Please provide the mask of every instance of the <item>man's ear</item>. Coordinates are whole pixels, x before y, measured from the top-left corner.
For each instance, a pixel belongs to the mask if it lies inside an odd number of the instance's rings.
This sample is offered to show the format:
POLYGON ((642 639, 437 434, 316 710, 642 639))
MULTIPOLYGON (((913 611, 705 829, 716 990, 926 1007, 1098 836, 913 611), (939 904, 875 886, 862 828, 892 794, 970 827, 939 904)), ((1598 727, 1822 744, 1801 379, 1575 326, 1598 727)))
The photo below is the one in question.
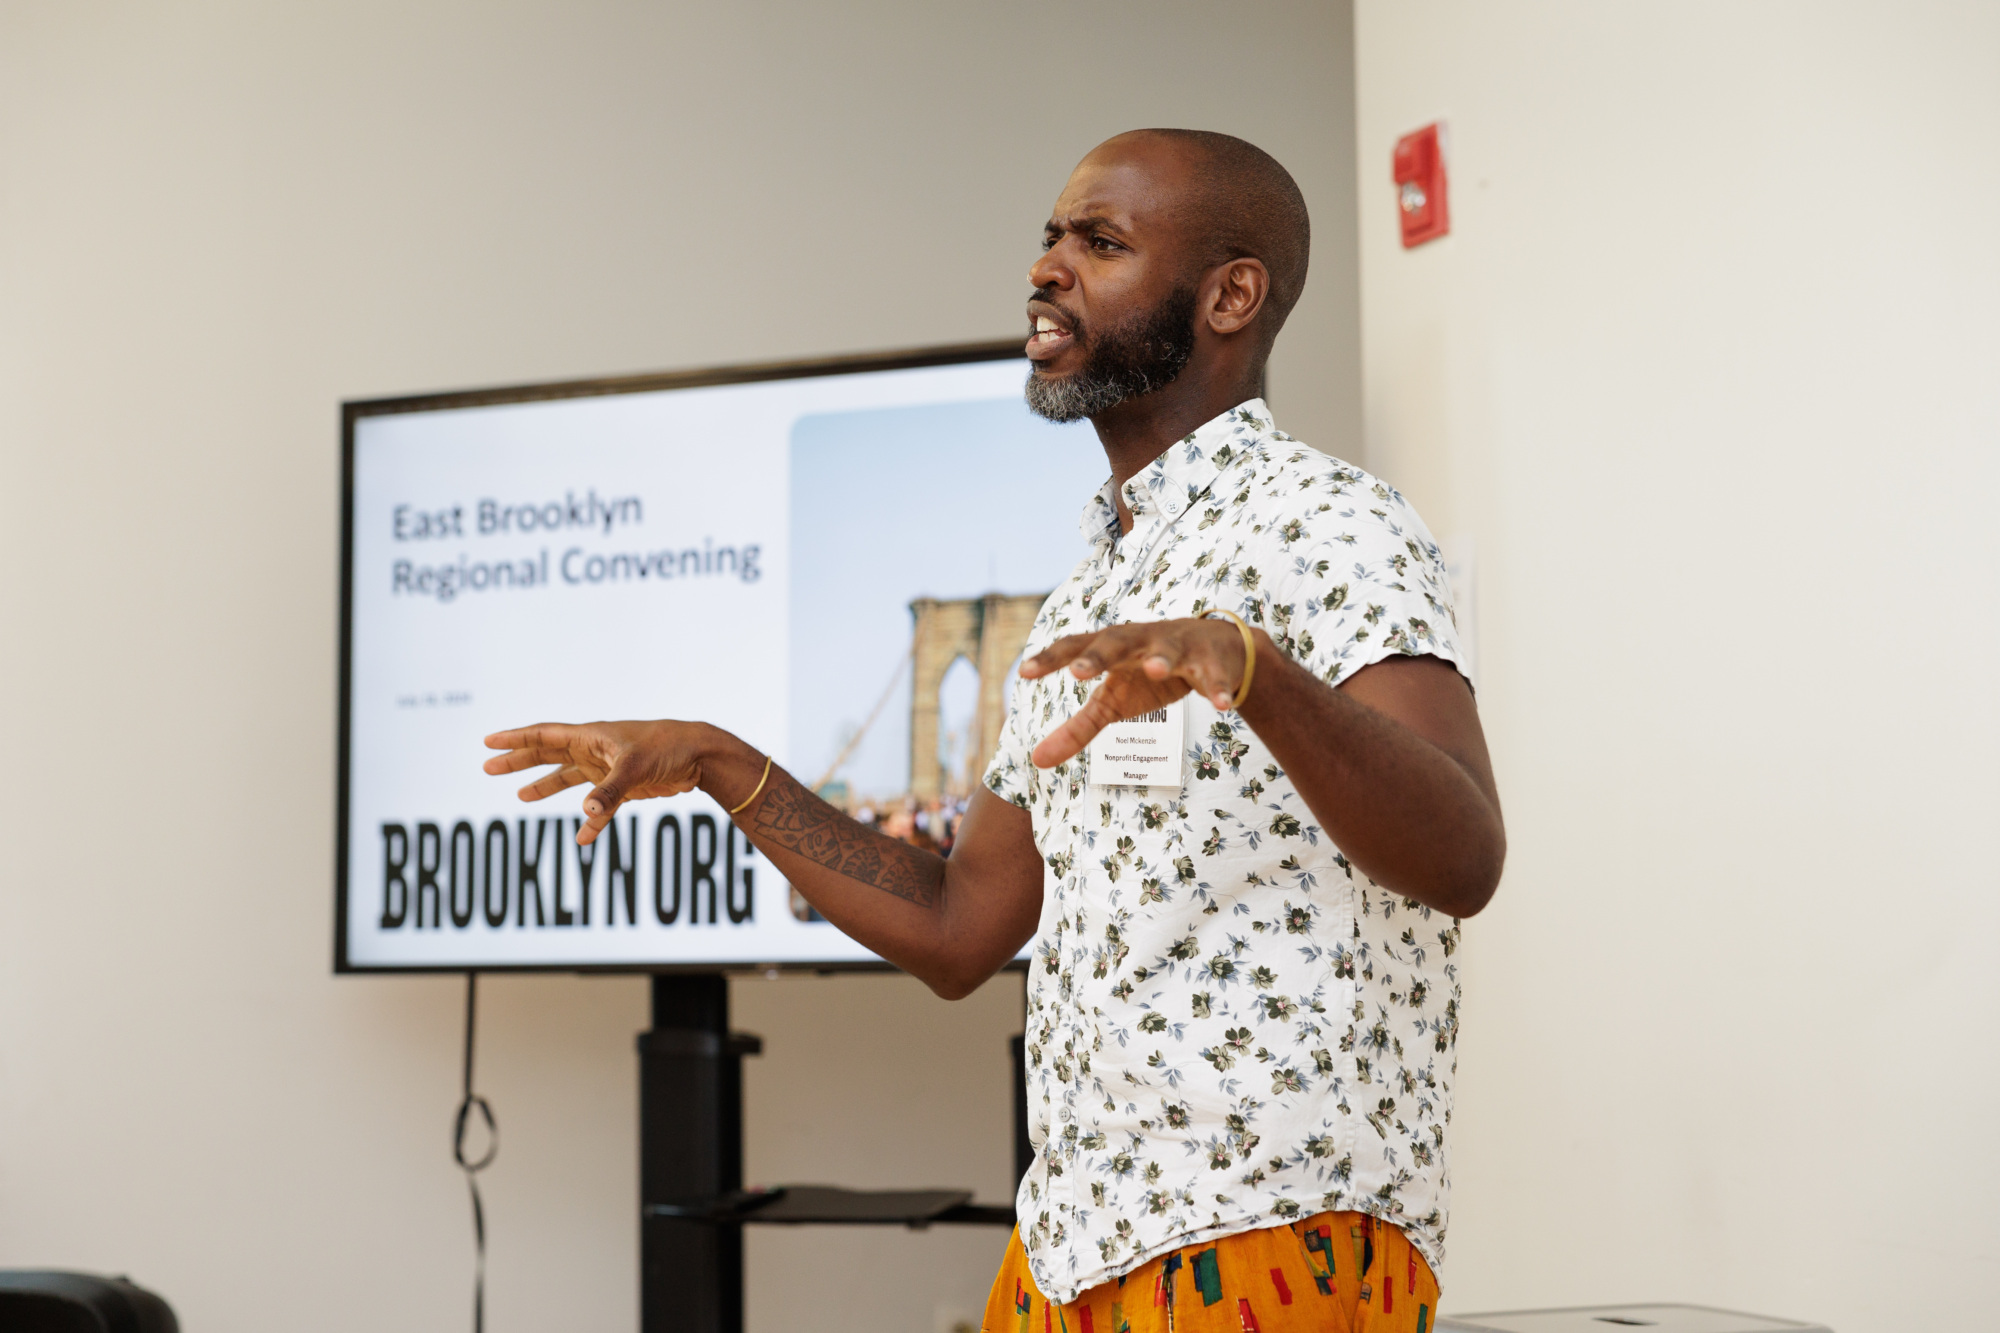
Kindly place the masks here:
POLYGON ((1270 281, 1268 271, 1262 261, 1251 256, 1230 261, 1212 270, 1204 287, 1206 318, 1211 331, 1225 336, 1241 332, 1254 322, 1269 294, 1270 281))

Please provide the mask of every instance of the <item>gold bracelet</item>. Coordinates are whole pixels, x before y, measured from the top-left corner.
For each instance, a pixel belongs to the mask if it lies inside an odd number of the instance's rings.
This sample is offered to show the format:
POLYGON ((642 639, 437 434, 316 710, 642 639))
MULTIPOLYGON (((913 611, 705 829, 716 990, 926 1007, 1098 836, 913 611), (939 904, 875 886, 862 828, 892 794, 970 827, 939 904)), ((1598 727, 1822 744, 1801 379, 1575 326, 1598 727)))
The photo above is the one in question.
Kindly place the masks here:
POLYGON ((1254 673, 1256 645, 1251 628, 1241 616, 1229 611, 1217 608, 1204 613, 1204 619, 1220 616, 1227 618, 1235 623, 1242 635, 1245 653, 1245 664, 1241 682, 1229 706, 1230 710, 1238 710, 1247 698, 1251 688, 1254 673))
POLYGON ((761 792, 766 784, 772 767, 773 757, 767 754, 767 760, 758 784, 744 801, 737 806, 727 811, 728 816, 733 816, 747 807, 761 792))

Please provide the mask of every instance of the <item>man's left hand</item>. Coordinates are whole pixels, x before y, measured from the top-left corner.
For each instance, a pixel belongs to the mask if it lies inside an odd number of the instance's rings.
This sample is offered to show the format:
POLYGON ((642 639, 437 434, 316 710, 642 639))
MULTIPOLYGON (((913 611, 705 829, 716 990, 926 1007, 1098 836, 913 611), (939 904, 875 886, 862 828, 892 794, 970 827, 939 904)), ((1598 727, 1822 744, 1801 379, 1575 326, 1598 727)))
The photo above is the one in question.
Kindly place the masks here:
POLYGON ((1020 665, 1022 679, 1037 679, 1066 667, 1079 681, 1105 676, 1082 709, 1038 744, 1030 755, 1036 766, 1047 769, 1080 753, 1103 727, 1156 710, 1197 691, 1219 710, 1228 709, 1247 667, 1242 635, 1232 621, 1190 618, 1110 627, 1098 632, 1064 637, 1020 665))

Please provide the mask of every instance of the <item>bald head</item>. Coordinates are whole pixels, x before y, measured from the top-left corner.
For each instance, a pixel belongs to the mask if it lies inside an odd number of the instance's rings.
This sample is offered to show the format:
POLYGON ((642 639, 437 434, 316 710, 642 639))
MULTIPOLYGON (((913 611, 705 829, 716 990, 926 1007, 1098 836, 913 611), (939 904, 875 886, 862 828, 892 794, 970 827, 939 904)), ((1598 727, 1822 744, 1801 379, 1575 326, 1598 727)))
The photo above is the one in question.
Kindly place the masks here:
POLYGON ((1145 449, 1161 412, 1175 418, 1192 412, 1194 425, 1261 392, 1270 348, 1304 287, 1310 231, 1304 202, 1292 177, 1265 152, 1239 139, 1213 132, 1155 129, 1124 133, 1094 148, 1071 173, 1044 228, 1042 255, 1030 268, 1028 400, 1035 411, 1056 420, 1092 419, 1102 440, 1132 424, 1136 448, 1145 449))
POLYGON ((1260 329, 1261 341, 1267 349, 1301 295, 1308 269, 1310 237, 1309 217, 1303 196, 1289 172, 1265 151, 1241 139, 1219 132, 1181 129, 1142 129, 1119 135, 1093 150, 1093 154, 1160 156, 1177 159, 1172 176, 1180 197, 1173 210, 1192 248, 1190 264, 1202 270, 1234 259, 1254 258, 1262 262, 1270 275, 1270 291, 1260 329))

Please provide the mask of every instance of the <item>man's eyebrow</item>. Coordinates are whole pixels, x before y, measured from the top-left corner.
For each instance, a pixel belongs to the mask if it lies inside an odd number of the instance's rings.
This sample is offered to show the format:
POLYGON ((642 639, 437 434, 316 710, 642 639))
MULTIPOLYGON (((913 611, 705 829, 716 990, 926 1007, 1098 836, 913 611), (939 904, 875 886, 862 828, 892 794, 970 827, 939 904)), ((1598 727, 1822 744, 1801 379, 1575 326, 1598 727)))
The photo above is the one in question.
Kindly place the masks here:
POLYGON ((1045 225, 1045 232, 1071 231, 1076 232, 1103 231, 1124 235, 1126 230, 1113 218, 1100 214, 1086 214, 1067 218, 1052 217, 1045 225))

